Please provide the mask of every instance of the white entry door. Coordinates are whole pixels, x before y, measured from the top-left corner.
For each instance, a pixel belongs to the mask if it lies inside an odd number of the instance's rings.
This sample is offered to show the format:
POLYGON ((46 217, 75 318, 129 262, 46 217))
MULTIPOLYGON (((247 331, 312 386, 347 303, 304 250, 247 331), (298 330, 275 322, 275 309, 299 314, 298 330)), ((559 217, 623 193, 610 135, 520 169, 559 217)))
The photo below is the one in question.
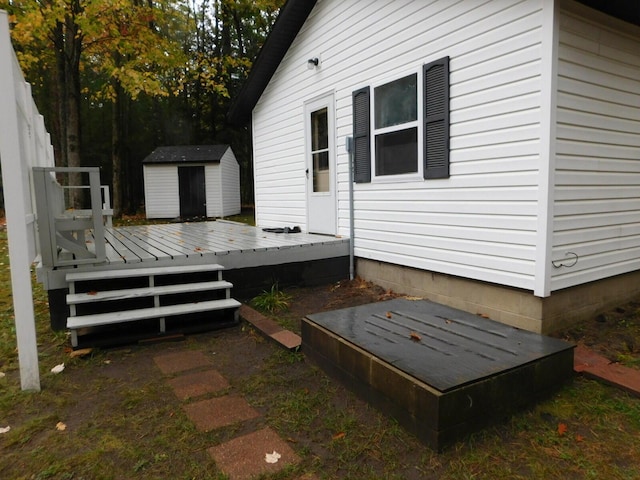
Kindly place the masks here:
POLYGON ((308 232, 336 235, 336 229, 335 140, 334 125, 334 98, 331 94, 305 104, 306 158, 307 201, 308 232))

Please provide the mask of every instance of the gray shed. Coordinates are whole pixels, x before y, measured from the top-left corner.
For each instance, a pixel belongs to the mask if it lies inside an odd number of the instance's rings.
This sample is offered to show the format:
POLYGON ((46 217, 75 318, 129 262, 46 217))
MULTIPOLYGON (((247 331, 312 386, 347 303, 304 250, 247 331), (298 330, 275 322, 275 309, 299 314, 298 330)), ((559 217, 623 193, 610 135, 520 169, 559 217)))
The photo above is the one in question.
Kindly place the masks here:
POLYGON ((158 147, 143 160, 146 218, 169 218, 222 217, 237 214, 241 212, 239 165, 230 145, 203 145, 201 146, 172 146, 158 147))

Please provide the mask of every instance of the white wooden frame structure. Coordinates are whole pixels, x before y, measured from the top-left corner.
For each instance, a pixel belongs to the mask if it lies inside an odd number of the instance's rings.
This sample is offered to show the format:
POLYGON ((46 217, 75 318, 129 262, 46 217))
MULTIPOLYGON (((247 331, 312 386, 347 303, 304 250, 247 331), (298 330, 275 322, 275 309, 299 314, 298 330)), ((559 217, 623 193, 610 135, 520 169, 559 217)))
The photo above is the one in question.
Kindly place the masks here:
POLYGON ((43 121, 32 98, 30 85, 25 81, 11 44, 7 12, 0 11, 0 90, 4 96, 3 107, 0 111, 0 154, 11 267, 11 278, 20 369, 21 386, 23 390, 40 390, 40 382, 31 278, 31 266, 37 257, 36 212, 33 194, 31 170, 33 166, 54 167, 53 149, 43 121))
POLYGON ((110 206, 108 187, 100 185, 99 167, 33 167, 33 180, 35 189, 41 261, 43 266, 52 267, 101 263, 106 260, 105 246, 104 219, 110 225, 113 212, 110 206), (82 189, 90 189, 90 209, 71 209, 65 200, 65 190, 82 189), (75 173, 88 174, 88 185, 59 185, 55 175, 61 173, 75 173), (93 231, 93 250, 87 248, 85 233, 88 229, 93 231), (66 255, 60 255, 60 251, 65 251, 66 255))

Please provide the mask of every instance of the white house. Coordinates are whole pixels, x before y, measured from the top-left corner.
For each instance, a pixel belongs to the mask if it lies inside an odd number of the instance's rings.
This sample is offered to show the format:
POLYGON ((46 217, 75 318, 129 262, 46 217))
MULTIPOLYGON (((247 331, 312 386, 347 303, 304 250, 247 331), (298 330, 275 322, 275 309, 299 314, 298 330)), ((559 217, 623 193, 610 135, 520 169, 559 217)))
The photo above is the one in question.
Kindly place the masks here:
POLYGON ((145 194, 146 218, 202 218, 206 217, 213 218, 239 214, 241 210, 239 165, 231 148, 227 145, 206 145, 202 146, 172 146, 158 147, 143 160, 143 170, 145 194))
POLYGON ((640 12, 637 2, 588 0, 495 0, 491 1, 411 0, 382 1, 376 0, 288 0, 229 115, 234 123, 252 122, 256 223, 263 227, 295 224, 310 232, 352 236, 358 275, 393 290, 423 297, 534 331, 551 332, 640 294, 640 12), (345 145, 353 137, 355 180, 350 197, 349 154, 345 145))

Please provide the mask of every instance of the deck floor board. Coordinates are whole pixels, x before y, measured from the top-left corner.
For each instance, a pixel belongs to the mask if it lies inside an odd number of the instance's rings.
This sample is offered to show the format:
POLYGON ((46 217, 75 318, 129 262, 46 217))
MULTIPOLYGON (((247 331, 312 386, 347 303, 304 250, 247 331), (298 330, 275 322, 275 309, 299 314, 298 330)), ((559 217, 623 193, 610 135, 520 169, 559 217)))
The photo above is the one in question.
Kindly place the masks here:
MULTIPOLYGON (((105 228, 105 238, 106 262, 53 268, 44 267, 48 289, 65 288, 64 274, 74 267, 82 271, 132 268, 143 264, 147 266, 191 265, 195 264, 218 263, 229 269, 251 268, 348 256, 349 239, 331 236, 302 233, 272 233, 252 226, 226 221, 209 221, 203 222, 157 224, 105 228)), ((86 231, 87 247, 91 252, 95 251, 95 242, 91 231, 86 231)))

